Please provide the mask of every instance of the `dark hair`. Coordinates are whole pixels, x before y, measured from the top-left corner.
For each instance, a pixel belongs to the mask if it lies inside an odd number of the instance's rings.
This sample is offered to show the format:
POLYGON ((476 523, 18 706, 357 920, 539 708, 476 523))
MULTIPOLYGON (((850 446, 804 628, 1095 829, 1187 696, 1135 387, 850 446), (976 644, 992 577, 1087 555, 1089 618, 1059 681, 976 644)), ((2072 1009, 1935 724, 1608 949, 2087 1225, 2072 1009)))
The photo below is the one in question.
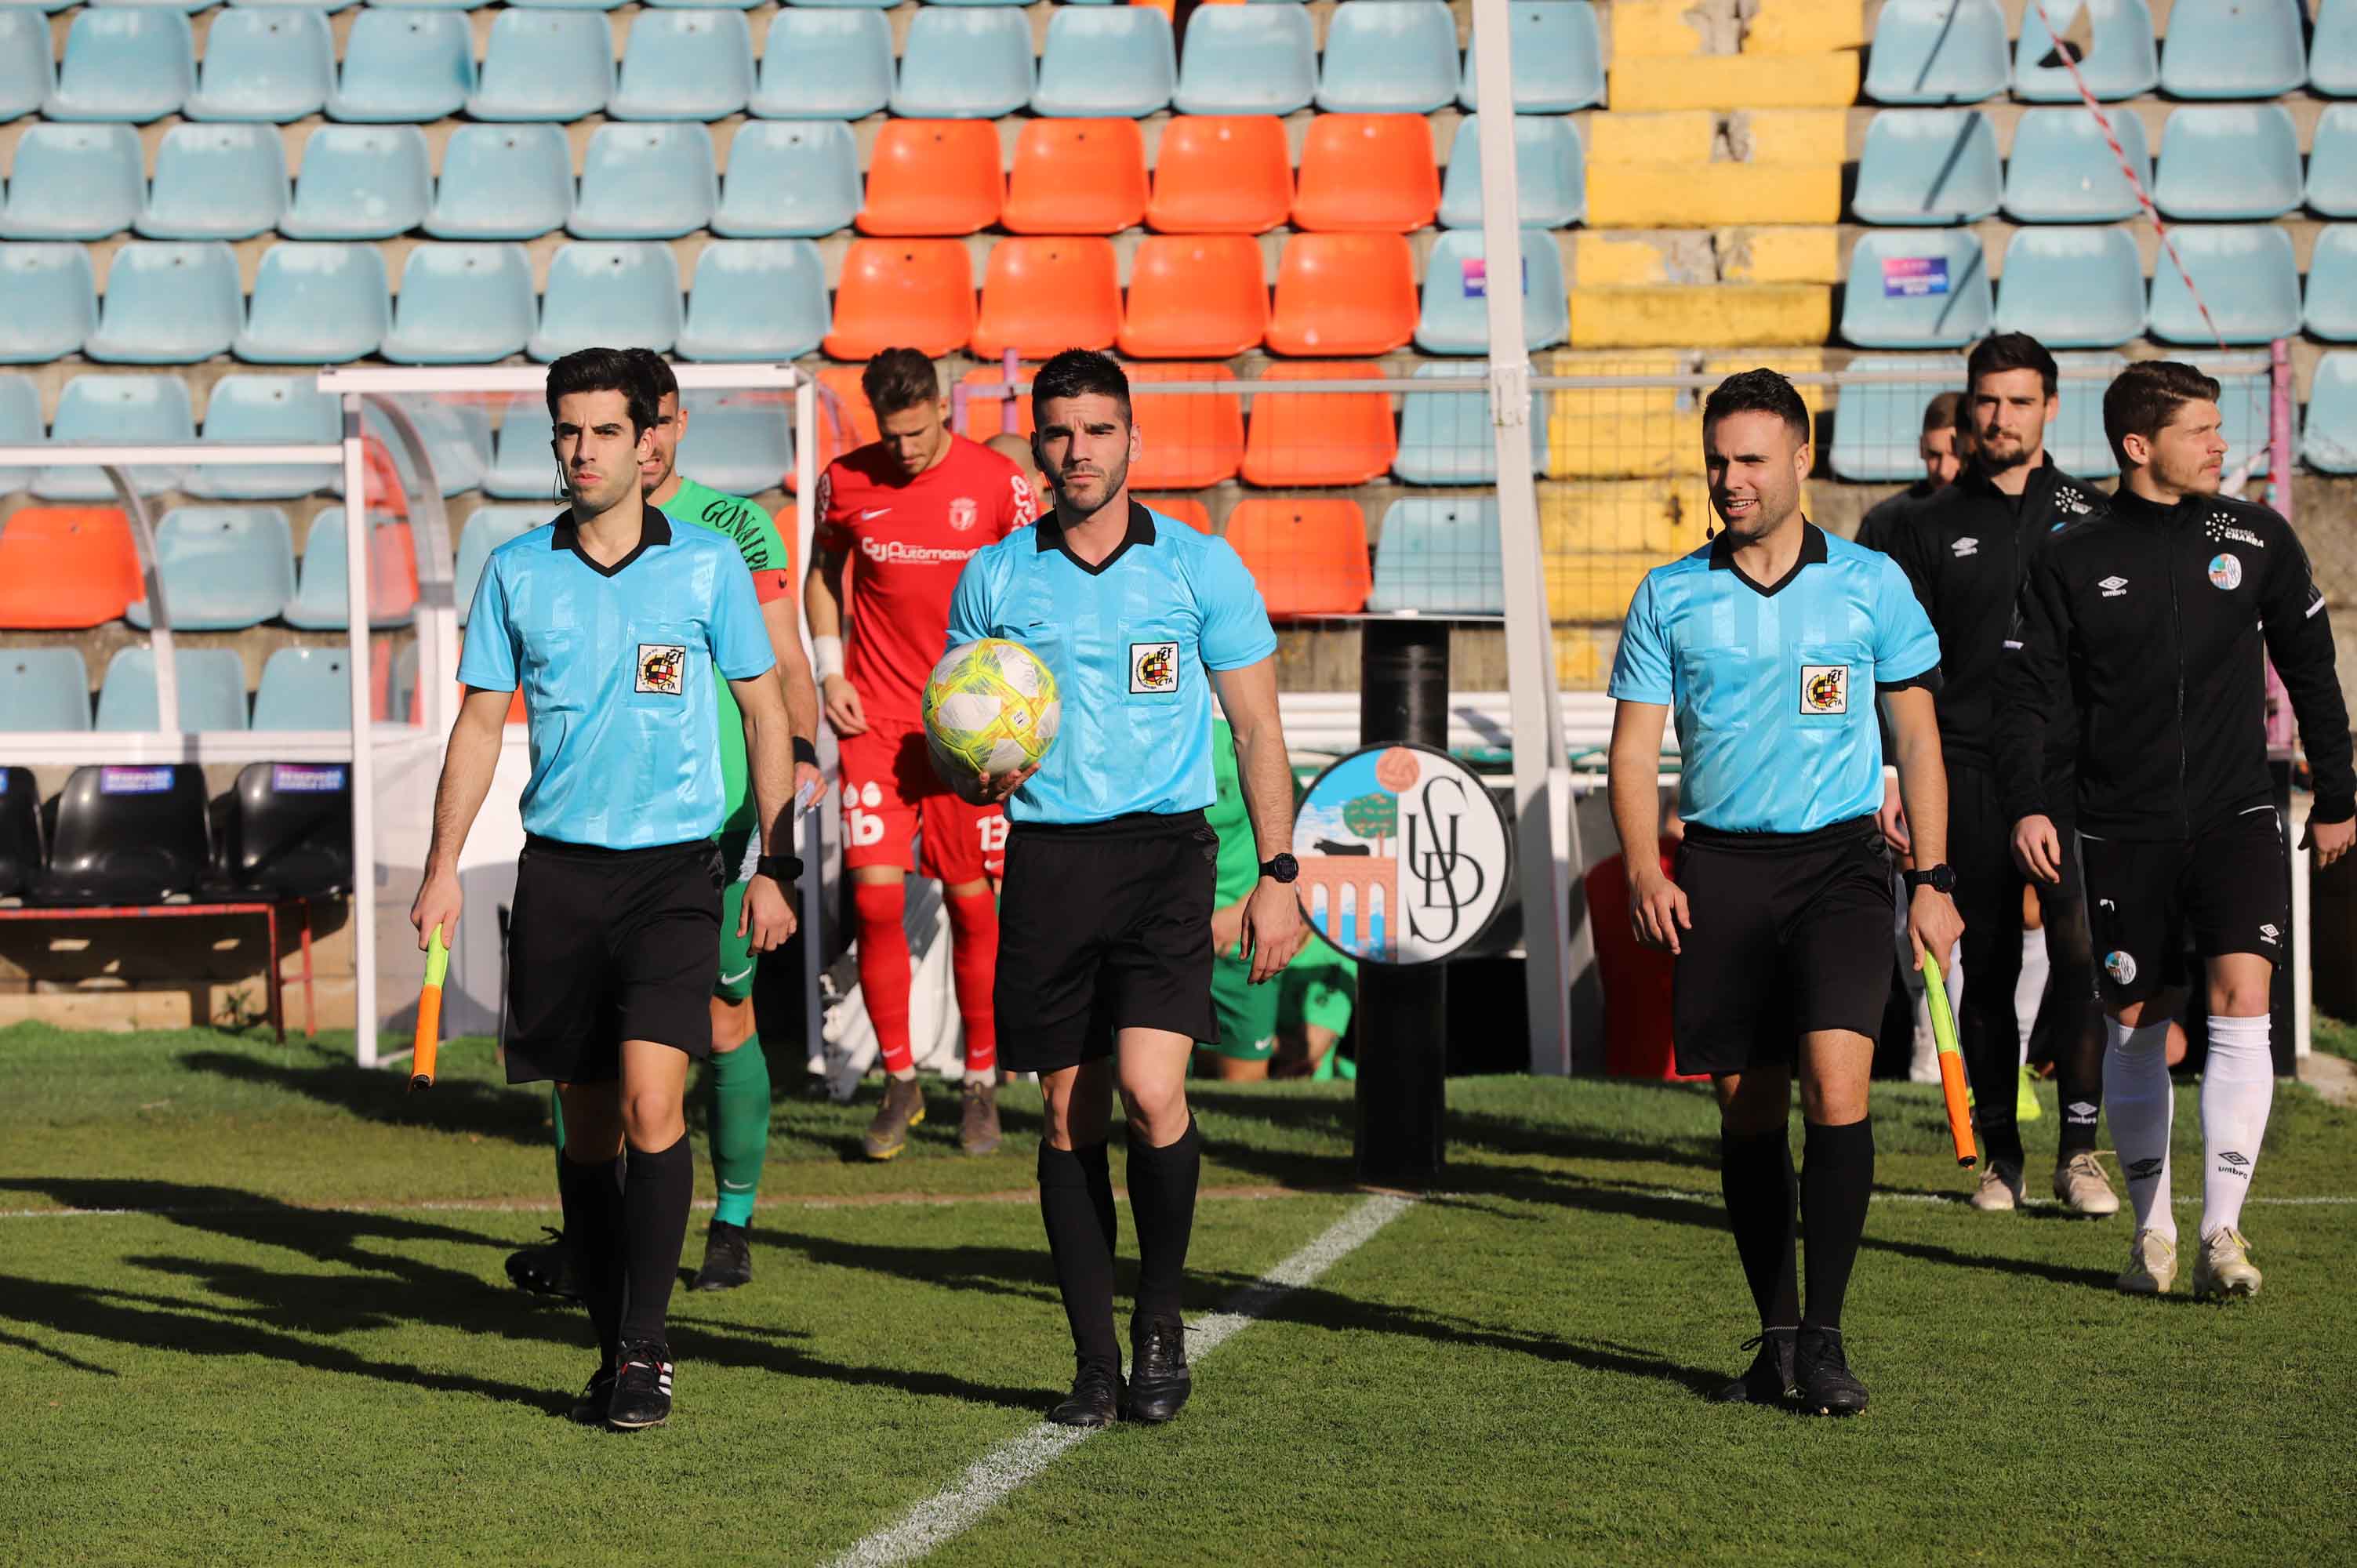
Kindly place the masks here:
POLYGON ((545 386, 546 405, 553 421, 556 416, 560 400, 566 395, 600 392, 617 392, 624 395, 636 436, 655 425, 660 396, 650 375, 634 356, 637 351, 595 346, 565 354, 549 365, 545 386))
POLYGON ((1125 424, 1132 419, 1129 382, 1122 366, 1110 356, 1098 351, 1074 349, 1061 351, 1047 361, 1033 379, 1031 394, 1035 424, 1040 420, 1042 411, 1049 401, 1101 394, 1114 401, 1125 424))
POLYGON ((938 403, 942 394, 933 362, 917 348, 886 348, 875 355, 862 371, 861 386, 874 413, 879 420, 912 408, 938 403))
POLYGON ((1992 335, 1972 348, 1967 361, 1967 389, 1975 389, 1982 376, 2028 369, 2039 372, 2044 394, 2050 399, 2057 394, 2058 367, 2053 356, 2037 338, 2026 333, 2009 332, 1992 335))
POLYGON ((2129 465, 2123 440, 2132 433, 2151 441, 2185 403, 2200 401, 2217 402, 2221 384, 2189 363, 2158 360, 2131 363, 2110 384, 2104 394, 2103 412, 2106 436, 2123 468, 2129 465))
POLYGON ((1964 396, 1960 392, 1949 391, 1935 394, 1927 403, 1923 413, 1921 429, 1924 434, 1953 428, 1963 416, 1964 396))
POLYGON ((667 395, 676 398, 680 393, 675 375, 668 360, 657 351, 642 348, 633 348, 623 350, 648 378, 659 399, 667 395))
POLYGON ((1812 424, 1806 406, 1788 379, 1771 369, 1760 368, 1731 374, 1709 392, 1702 411, 1705 430, 1729 414, 1746 412, 1762 412, 1781 416, 1803 444, 1812 439, 1812 424))

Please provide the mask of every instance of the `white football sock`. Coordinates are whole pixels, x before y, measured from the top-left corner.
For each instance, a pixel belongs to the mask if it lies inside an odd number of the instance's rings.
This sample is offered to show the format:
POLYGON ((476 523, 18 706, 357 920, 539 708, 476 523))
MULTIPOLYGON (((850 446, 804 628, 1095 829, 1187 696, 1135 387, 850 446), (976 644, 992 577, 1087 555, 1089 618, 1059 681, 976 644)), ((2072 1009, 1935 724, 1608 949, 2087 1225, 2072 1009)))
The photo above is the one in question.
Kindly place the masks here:
POLYGON ((2153 1230, 2174 1242, 2178 1231, 2170 1208, 2169 1143, 2174 1101, 2166 1059, 2168 1022, 2133 1027, 2106 1016, 2107 1043, 2103 1062, 2104 1101, 2137 1228, 2153 1230))
POLYGON ((2201 1101, 2204 1149, 2204 1207, 2200 1233, 2205 1238, 2221 1229, 2236 1228, 2260 1150, 2276 1085, 2269 1040, 2270 1018, 2264 1015, 2251 1017, 2212 1017, 2209 1026, 2209 1052, 2202 1077, 2201 1101))
POLYGON ((2014 998, 2017 1016, 2020 1062, 2026 1065, 2036 1021, 2049 981, 2050 964, 2043 929, 2022 932, 2021 963, 2014 998))

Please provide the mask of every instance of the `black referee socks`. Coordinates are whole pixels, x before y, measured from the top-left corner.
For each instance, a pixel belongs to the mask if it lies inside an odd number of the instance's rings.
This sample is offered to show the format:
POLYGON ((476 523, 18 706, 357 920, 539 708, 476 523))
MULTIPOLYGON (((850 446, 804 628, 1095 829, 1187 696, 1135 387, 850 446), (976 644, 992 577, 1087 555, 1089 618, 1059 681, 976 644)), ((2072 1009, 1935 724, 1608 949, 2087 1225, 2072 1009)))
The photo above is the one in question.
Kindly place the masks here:
POLYGON ((672 1146, 658 1153, 628 1151, 623 1189, 624 1264, 626 1283, 620 1337, 625 1342, 664 1344, 668 1305, 680 1264, 693 1191, 694 1161, 688 1138, 684 1133, 672 1146))
POLYGON ((1781 1124, 1770 1131, 1749 1134, 1721 1130, 1721 1178, 1723 1197, 1740 1258, 1763 1327, 1791 1328, 1800 1321, 1796 1270, 1795 1221, 1798 1186, 1785 1128, 1781 1124))
POLYGON ((1117 1225, 1109 1172, 1107 1142, 1069 1151, 1056 1149, 1043 1139, 1039 1146, 1038 1164, 1041 1211, 1058 1283, 1079 1360, 1102 1366, 1117 1378, 1122 1362, 1113 1314, 1114 1278, 1113 1261, 1117 1225))
POLYGON ((1861 1239, 1870 1197, 1876 1155, 1870 1116, 1843 1126, 1805 1123, 1804 1161, 1801 1180, 1801 1205, 1807 1244, 1806 1273, 1808 1311, 1803 1326, 1839 1328, 1846 1287, 1861 1239))
POLYGON ((619 1158, 587 1165, 559 1156, 559 1187, 566 1244, 573 1251, 575 1275, 596 1331, 604 1365, 611 1365, 617 1358, 623 1290, 619 1241, 622 1221, 623 1161, 619 1158))
POLYGON ((1146 1142, 1136 1122, 1126 1122, 1128 1189, 1138 1240, 1140 1266, 1134 1316, 1136 1322, 1180 1321, 1180 1291, 1200 1182, 1201 1139, 1191 1113, 1186 1131, 1171 1144, 1156 1149, 1146 1142))

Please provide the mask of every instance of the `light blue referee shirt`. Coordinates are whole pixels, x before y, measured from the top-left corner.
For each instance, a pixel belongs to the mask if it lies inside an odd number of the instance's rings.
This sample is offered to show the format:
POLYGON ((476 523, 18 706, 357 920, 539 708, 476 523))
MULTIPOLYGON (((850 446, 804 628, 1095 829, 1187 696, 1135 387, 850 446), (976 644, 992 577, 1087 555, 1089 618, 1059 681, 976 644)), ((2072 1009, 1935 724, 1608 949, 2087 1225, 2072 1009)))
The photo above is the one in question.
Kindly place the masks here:
POLYGON ((1205 809, 1215 800, 1210 672, 1248 666, 1272 655, 1277 643, 1257 585, 1232 545, 1133 502, 1125 541, 1093 568, 1071 554, 1053 515, 977 553, 964 566, 952 599, 946 647, 996 637, 1023 643, 1046 662, 1059 682, 1061 728, 1038 772, 1006 802, 1006 814, 1016 823, 1083 824, 1136 812, 1172 814, 1205 809))
POLYGON ((1774 585, 1755 584, 1738 565, 1727 537, 1647 574, 1631 601, 1607 693, 1615 699, 1672 706, 1682 758, 1679 813, 1688 822, 1726 832, 1802 833, 1876 812, 1883 801, 1881 744, 1875 709, 1876 691, 1919 683, 1937 689, 1938 638, 1901 569, 1888 556, 1826 534, 1804 520, 1802 553, 1790 574, 1774 585))
POLYGON ((458 675, 465 685, 491 690, 523 689, 533 767, 522 797, 523 828, 544 838, 613 849, 649 847, 709 837, 721 827, 724 801, 714 667, 731 681, 760 675, 776 663, 750 575, 733 541, 708 529, 673 527, 662 510, 649 506, 639 547, 609 568, 582 552, 569 512, 497 548, 489 558, 472 602, 458 675))

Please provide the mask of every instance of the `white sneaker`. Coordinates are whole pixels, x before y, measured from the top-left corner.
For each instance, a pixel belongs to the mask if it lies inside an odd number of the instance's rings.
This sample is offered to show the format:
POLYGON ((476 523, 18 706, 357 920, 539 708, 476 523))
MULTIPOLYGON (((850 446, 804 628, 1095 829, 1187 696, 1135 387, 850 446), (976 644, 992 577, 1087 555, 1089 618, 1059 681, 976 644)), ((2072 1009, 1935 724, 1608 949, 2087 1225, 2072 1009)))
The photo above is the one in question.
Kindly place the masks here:
POLYGON ((2118 1196, 2113 1191, 2098 1156, 2091 1151, 2083 1151, 2057 1166, 2053 1180, 2054 1197, 2073 1213, 2088 1217, 2105 1217, 2116 1214, 2120 1207, 2118 1196))
POLYGON ((2176 1241, 2151 1229, 2139 1229, 2132 1238, 2128 1264, 2115 1279, 2116 1288, 2126 1294, 2158 1295, 2167 1293, 2173 1282, 2177 1265, 2176 1241))
POLYGON ((2239 1231, 2230 1227, 2212 1232, 2202 1239, 2194 1266, 2192 1287, 2196 1299, 2226 1299, 2255 1296, 2259 1292, 2263 1277, 2248 1258, 2248 1244, 2239 1231))
POLYGON ((1968 1200, 1975 1208, 1986 1212, 2007 1212, 2015 1210, 2023 1200, 2023 1185, 2021 1172, 1999 1163, 1991 1162, 1983 1166, 1975 1189, 1968 1200))
POLYGON ((1917 1084, 1939 1084, 1941 1080, 1936 1041, 1927 1026, 1914 1032, 1908 1081, 1917 1084))

